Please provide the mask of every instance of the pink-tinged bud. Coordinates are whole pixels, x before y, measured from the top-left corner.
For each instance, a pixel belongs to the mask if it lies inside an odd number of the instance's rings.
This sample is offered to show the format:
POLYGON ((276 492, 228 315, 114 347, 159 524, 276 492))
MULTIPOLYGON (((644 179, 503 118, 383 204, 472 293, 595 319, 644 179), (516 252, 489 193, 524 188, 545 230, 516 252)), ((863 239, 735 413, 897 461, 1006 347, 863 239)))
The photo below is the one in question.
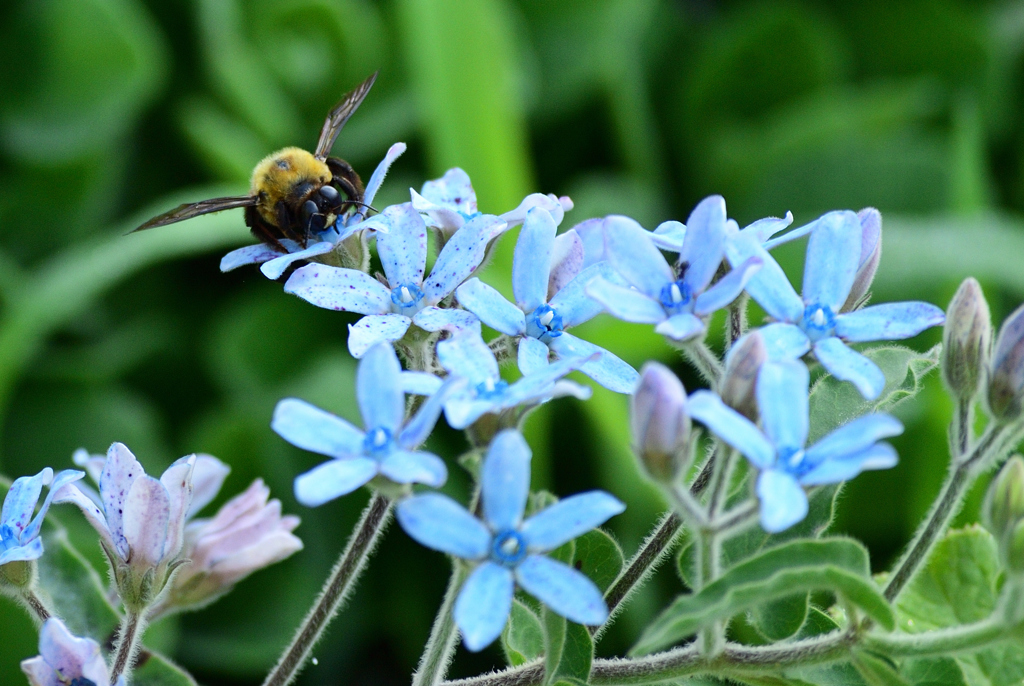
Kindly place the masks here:
POLYGON ((880 261, 882 246, 881 226, 882 222, 880 212, 874 208, 864 208, 857 213, 862 233, 860 261, 853 285, 846 301, 841 308, 839 312, 849 312, 863 305, 867 297, 880 261))
POLYGON ((762 336, 755 330, 741 339, 728 353, 720 393, 722 399, 726 404, 756 423, 758 421, 759 413, 755 391, 758 373, 762 365, 767 359, 767 351, 762 336))
POLYGON ((977 394, 989 359, 992 331, 989 309, 980 285, 974 278, 968 278, 963 281, 950 303, 947 313, 943 336, 942 364, 941 369, 945 382, 956 397, 965 400, 970 400, 977 394))
POLYGON ((194 520, 186 527, 184 556, 191 562, 179 568, 167 596, 153 614, 197 608, 207 605, 232 589, 235 584, 253 572, 285 559, 303 548, 302 541, 291 533, 301 523, 297 516, 282 516, 280 500, 269 500, 270 490, 258 478, 248 489, 225 504, 212 519, 194 520))
POLYGON ((1020 521, 1024 520, 1024 459, 1019 455, 1015 455, 1008 460, 990 486, 982 510, 984 523, 997 539, 1003 540, 1012 528, 1020 521))
POLYGON ((631 399, 631 425, 634 448, 642 467, 653 480, 661 482, 673 482, 689 462, 691 424, 686 405, 687 398, 685 388, 673 372, 663 365, 656 362, 647 362, 642 369, 638 387, 631 399))
POLYGON ((994 349, 988 387, 988 404, 991 415, 998 422, 1008 422, 1018 419, 1021 415, 1024 398, 1024 305, 1016 309, 1004 322, 1000 329, 994 349))

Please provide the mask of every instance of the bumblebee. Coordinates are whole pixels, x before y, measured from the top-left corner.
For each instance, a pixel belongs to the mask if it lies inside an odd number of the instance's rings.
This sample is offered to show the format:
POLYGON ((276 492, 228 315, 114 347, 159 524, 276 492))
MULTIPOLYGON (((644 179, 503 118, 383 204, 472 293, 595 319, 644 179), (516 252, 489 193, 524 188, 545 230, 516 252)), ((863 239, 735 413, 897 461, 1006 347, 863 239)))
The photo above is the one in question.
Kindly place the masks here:
POLYGON ((227 209, 244 208, 246 224, 257 239, 287 253, 280 240, 289 239, 305 246, 311 236, 323 230, 350 206, 363 205, 364 187, 360 177, 348 162, 328 155, 340 131, 365 98, 377 78, 376 71, 340 101, 326 117, 314 154, 297 147, 288 147, 268 155, 254 168, 249 195, 216 198, 185 204, 153 218, 136 228, 133 232, 171 224, 198 216, 227 209))

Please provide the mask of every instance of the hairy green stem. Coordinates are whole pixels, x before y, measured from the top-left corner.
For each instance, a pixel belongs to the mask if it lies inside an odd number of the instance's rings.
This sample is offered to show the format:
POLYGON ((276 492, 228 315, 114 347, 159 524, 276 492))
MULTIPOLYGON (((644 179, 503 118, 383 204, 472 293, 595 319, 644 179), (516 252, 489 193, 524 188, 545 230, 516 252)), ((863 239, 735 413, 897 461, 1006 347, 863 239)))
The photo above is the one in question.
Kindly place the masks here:
POLYGON ((716 390, 723 374, 723 366, 718 358, 703 341, 693 341, 683 343, 680 348, 686 357, 708 383, 712 390, 716 390))
POLYGON ((917 634, 907 634, 896 632, 888 634, 868 634, 863 643, 864 647, 887 655, 894 658, 939 656, 957 653, 975 652, 989 645, 1014 638, 1001 618, 994 616, 975 623, 917 634))
POLYGON ((41 624, 51 617, 53 613, 49 609, 39 596, 35 592, 33 588, 23 589, 20 595, 23 603, 33 616, 38 623, 41 624))
POLYGON ((294 638, 264 682, 262 686, 285 686, 293 680, 305 664, 312 650, 326 627, 340 609, 349 592, 358 578, 382 533, 390 521, 393 508, 390 498, 375 492, 364 511, 339 559, 332 570, 320 594, 301 625, 294 638))
POLYGON ((134 609, 126 608, 125 616, 122 621, 114 651, 114 658, 111 668, 111 686, 115 685, 121 675, 130 672, 136 654, 141 644, 141 639, 145 625, 145 611, 139 611, 134 609))
POLYGON ((998 450, 1004 429, 1000 427, 987 431, 978 444, 970 453, 953 460, 945 483, 927 518, 919 528, 913 540, 897 565, 884 590, 884 596, 890 602, 894 601, 927 557, 943 532, 948 528, 959 509, 968 490, 981 470, 980 466, 990 461, 993 447, 998 450))
POLYGON ((452 558, 452 571, 443 601, 438 611, 427 643, 412 681, 413 686, 433 686, 443 681, 457 644, 458 634, 452 612, 459 591, 468 574, 467 567, 457 559, 452 558))
POLYGON ((738 298, 731 303, 728 309, 728 316, 726 324, 726 333, 725 338, 727 352, 735 343, 747 330, 747 307, 749 296, 744 291, 738 298))
MULTIPOLYGON (((702 528, 697 539, 698 562, 696 591, 717 579, 721 571, 721 538, 715 524, 727 496, 728 486, 736 454, 736 450, 726 450, 724 459, 717 460, 711 479, 707 508, 707 526, 702 528)), ((720 652, 725 643, 725 626, 723 622, 716 622, 699 632, 698 642, 702 655, 713 656, 720 652)))

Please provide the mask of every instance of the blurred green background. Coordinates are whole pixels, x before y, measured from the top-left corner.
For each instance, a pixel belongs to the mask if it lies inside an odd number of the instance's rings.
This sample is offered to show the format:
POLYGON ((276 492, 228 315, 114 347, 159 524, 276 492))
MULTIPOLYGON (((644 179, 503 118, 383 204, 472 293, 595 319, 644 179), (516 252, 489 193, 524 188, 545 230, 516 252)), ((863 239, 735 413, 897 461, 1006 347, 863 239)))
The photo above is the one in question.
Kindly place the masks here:
MULTIPOLYGON (((222 500, 261 475, 302 523, 303 553, 242 583, 236 592, 205 611, 157 624, 148 638, 210 686, 258 684, 303 615, 367 497, 363 492, 311 511, 291 498, 291 479, 320 460, 285 444, 267 426, 276 400, 294 394, 351 418, 354 365, 344 346, 349 317, 312 308, 249 268, 221 275, 219 256, 250 241, 239 212, 223 213, 148 234, 122 235, 141 220, 178 202, 245 190, 251 167, 265 154, 286 144, 312 147, 326 110, 375 68, 382 76, 333 149, 367 177, 392 141, 410 144, 383 187, 378 206, 408 199, 407 190, 457 164, 473 177, 483 212, 503 212, 532 190, 570 195, 577 204, 562 226, 611 212, 630 214, 650 229, 666 218, 684 219, 699 198, 721 192, 739 223, 792 210, 799 225, 832 208, 879 207, 885 219, 884 250, 875 300, 923 298, 944 306, 961 278, 972 273, 983 282, 998 322, 1024 295, 1024 2, 868 1, 855 3, 670 0, 11 0, 0 5, 0 471, 13 477, 48 466, 67 467, 75 447, 101 452, 115 439, 127 443, 152 473, 189 451, 213 452, 233 466, 222 500)), ((410 542, 397 527, 389 533, 352 601, 319 648, 301 684, 407 684, 443 592, 448 562, 410 542)), ((589 403, 560 400, 530 419, 536 485, 563 494, 603 486, 628 502, 630 508, 610 525, 630 554, 664 506, 631 464, 622 397, 598 391, 589 403)), ((871 547, 877 570, 892 560, 931 501, 945 470, 948 403, 934 375, 919 401, 900 408, 909 431, 896 442, 905 458, 895 470, 862 476, 847 487, 835 529, 857 535, 871 547)), ((649 329, 598 319, 584 333, 638 366, 651 357, 672 363, 691 389, 699 382, 649 329)), ((16 663, 36 652, 30 624, 13 605, 0 598, 0 683, 22 683, 16 663)), ((602 655, 624 650, 648 615, 679 586, 670 570, 660 574, 598 648, 602 655)), ((502 663, 495 648, 476 656, 460 651, 451 673, 466 676, 502 663)), ((99 566, 100 552, 76 512, 55 510, 99 566)), ((513 237, 507 238, 489 276, 505 290, 513 237)), ((448 457, 459 453, 463 439, 442 428, 431 446, 448 457)), ((778 251, 781 262, 799 279, 803 244, 778 251)), ((465 479, 453 462, 450 492, 465 492, 465 479)), ((924 350, 940 337, 931 331, 911 344, 924 350)))

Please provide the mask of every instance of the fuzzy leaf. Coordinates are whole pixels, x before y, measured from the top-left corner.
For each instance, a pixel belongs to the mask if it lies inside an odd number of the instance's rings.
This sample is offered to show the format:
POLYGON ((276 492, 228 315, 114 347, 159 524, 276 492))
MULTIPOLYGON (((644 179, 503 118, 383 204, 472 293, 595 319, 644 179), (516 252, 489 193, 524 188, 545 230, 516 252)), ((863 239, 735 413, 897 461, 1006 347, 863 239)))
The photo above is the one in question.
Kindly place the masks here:
POLYGON ((518 666, 537 658, 543 653, 544 645, 544 631, 539 618, 528 606, 516 598, 513 602, 510 618, 502 634, 502 645, 509 665, 518 666))
POLYGON ((751 622, 761 635, 770 641, 779 641, 790 637, 797 633, 804 624, 808 614, 808 606, 809 598, 807 593, 799 593, 757 606, 750 614, 751 622))
POLYGON ((910 686, 909 682, 900 676, 893 664, 886 659, 863 651, 859 651, 854 654, 852 662, 857 671, 869 686, 910 686))
POLYGON ((648 627, 632 650, 632 654, 646 654, 674 644, 710 624, 761 604, 810 590, 829 590, 840 593, 887 629, 893 628, 895 620, 891 610, 870 577, 868 554, 862 545, 852 540, 835 538, 824 540, 799 540, 790 542, 764 552, 734 567, 697 593, 681 595, 648 627))
POLYGON ((623 552, 617 542, 607 533, 600 529, 595 529, 574 540, 575 547, 574 566, 582 573, 589 578, 604 592, 615 580, 621 571, 624 564, 623 552))

